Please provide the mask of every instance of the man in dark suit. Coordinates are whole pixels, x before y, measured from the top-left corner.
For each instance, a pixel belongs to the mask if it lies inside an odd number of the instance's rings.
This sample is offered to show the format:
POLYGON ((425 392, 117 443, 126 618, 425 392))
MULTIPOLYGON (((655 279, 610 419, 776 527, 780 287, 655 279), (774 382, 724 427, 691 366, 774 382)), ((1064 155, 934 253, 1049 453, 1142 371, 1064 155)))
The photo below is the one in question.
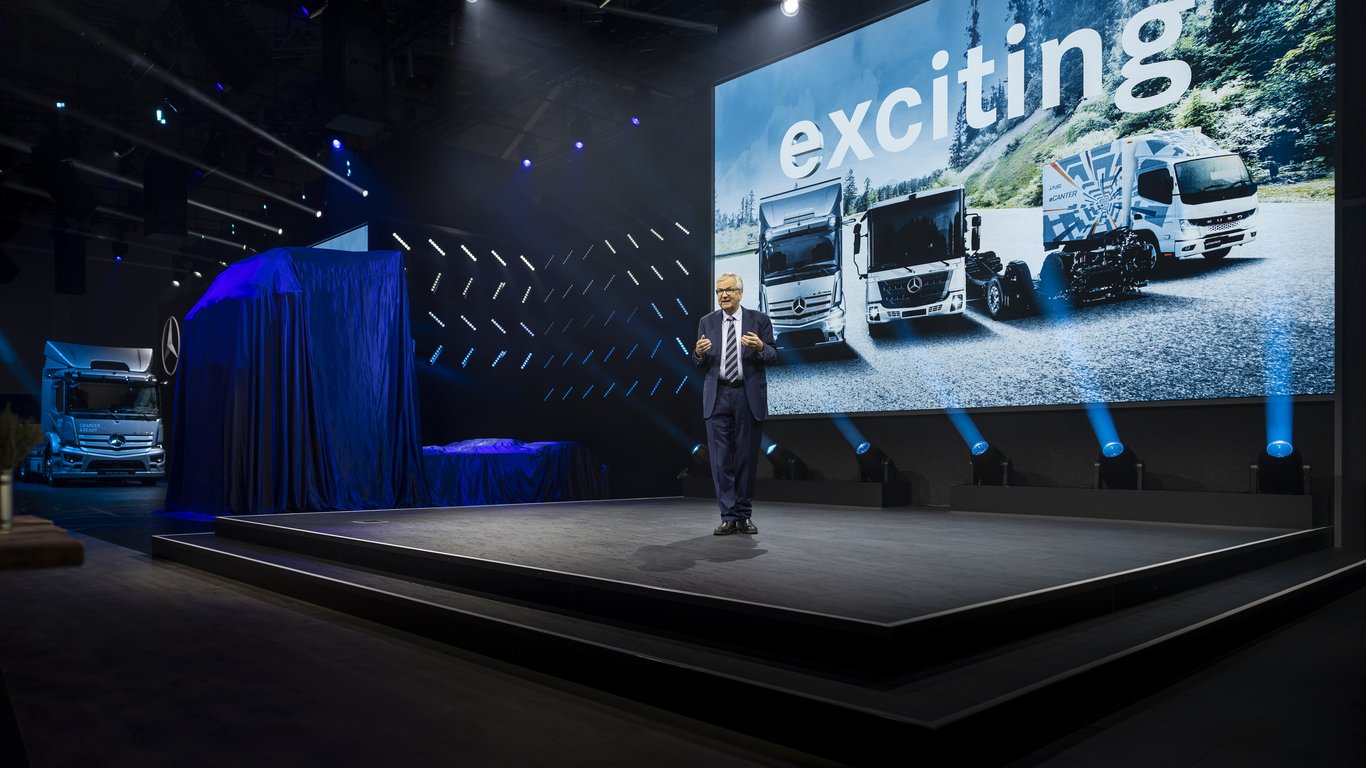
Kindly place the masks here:
POLYGON ((764 313, 742 308, 743 282, 735 273, 723 273, 716 282, 717 302, 720 309, 701 317, 693 361, 704 370, 703 413, 706 424, 711 466, 722 522, 713 532, 717 535, 759 532, 751 519, 752 502, 763 423, 767 415, 767 387, 765 366, 777 357, 771 321, 764 313))

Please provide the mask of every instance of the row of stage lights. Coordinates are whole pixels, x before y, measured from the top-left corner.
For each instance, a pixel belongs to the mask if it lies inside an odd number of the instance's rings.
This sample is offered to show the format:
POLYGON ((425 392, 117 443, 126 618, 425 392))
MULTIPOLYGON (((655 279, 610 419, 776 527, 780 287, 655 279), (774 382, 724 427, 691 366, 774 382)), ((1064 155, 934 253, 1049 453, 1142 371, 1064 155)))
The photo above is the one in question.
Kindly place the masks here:
MULTIPOLYGON (((538 143, 534 141, 522 142, 521 163, 523 168, 531 168, 534 163, 534 158, 540 154, 540 148, 538 143)), ((585 150, 588 144, 582 139, 574 139, 569 146, 576 152, 581 152, 585 150)), ((629 116, 626 121, 633 126, 640 126, 642 123, 640 118, 636 116, 629 116)))
MULTIPOLYGON (((1290 441, 1279 439, 1269 442, 1250 468, 1250 492, 1272 494, 1305 494, 1310 486, 1310 468, 1290 441)), ((1129 447, 1117 440, 1102 445, 1094 465, 1094 489, 1143 490, 1143 463, 1129 447)), ((999 448, 982 440, 969 447, 972 485, 1011 486, 1013 463, 999 448)), ((853 446, 859 482, 891 483, 898 480, 898 468, 887 454, 867 440, 853 446)), ((787 447, 772 442, 764 451, 773 468, 774 478, 784 480, 806 480, 808 471, 806 463, 787 447)), ((705 444, 696 443, 690 451, 691 466, 686 470, 690 475, 711 476, 709 452, 705 444)))

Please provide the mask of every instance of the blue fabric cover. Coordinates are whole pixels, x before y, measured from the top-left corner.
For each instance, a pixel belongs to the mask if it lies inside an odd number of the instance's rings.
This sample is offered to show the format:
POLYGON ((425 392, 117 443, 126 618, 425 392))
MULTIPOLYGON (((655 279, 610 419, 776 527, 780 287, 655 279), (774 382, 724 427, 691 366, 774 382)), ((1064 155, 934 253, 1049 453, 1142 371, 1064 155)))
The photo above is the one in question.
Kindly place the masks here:
POLYGON ((608 497, 607 470, 585 446, 570 442, 525 442, 509 439, 479 439, 423 448, 423 454, 433 503, 442 506, 454 506, 596 499, 608 497))
POLYGON ((229 266, 185 317, 171 428, 166 510, 215 515, 415 506, 429 504, 421 457, 420 419, 414 389, 416 382, 401 255, 395 251, 351 252, 282 247, 229 266))

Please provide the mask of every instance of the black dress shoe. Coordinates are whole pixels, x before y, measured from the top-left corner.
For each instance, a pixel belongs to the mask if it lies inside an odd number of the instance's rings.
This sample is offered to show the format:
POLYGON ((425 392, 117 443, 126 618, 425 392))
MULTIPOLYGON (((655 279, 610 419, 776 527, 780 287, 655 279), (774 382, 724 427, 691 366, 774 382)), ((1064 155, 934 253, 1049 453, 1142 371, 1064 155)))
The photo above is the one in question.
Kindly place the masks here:
POLYGON ((735 521, 724 521, 713 531, 714 535, 729 535, 735 533, 737 529, 735 521))
POLYGON ((745 518, 736 522, 734 527, 736 531, 746 534, 758 534, 758 529, 749 518, 745 518))

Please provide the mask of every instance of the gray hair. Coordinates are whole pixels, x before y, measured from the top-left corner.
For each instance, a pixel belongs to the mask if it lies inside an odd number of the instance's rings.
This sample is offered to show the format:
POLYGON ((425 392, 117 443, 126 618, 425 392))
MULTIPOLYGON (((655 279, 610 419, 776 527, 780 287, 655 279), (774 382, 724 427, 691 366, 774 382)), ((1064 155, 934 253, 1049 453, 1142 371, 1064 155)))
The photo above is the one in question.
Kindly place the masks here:
POLYGON ((735 279, 736 287, 743 291, 744 287, 743 280, 738 274, 731 272, 727 272, 719 275, 716 280, 716 283, 720 283, 727 278, 735 279))

